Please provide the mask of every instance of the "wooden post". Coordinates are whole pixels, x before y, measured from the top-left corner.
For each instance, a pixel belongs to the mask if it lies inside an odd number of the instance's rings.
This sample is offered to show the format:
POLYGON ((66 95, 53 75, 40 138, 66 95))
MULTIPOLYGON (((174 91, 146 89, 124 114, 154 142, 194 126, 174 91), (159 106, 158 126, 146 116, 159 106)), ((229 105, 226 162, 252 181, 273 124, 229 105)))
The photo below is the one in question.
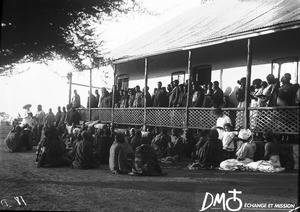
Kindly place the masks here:
POLYGON ((189 116, 188 110, 190 97, 191 79, 191 58, 192 54, 190 49, 188 52, 188 64, 187 68, 188 72, 188 81, 187 94, 186 111, 185 127, 187 130, 188 126, 189 116))
POLYGON ((146 111, 147 113, 146 109, 147 105, 146 107, 147 97, 146 99, 147 91, 148 75, 148 58, 145 58, 144 71, 145 71, 144 76, 144 101, 143 99, 144 103, 144 120, 143 122, 144 126, 144 130, 146 130, 146 111))
POLYGON ((251 75, 252 57, 252 42, 251 38, 249 38, 247 44, 247 71, 246 78, 245 95, 245 100, 244 123, 245 129, 248 129, 249 127, 249 112, 248 108, 250 103, 250 87, 251 75))
POLYGON ((116 71, 117 67, 114 63, 113 65, 114 75, 113 74, 114 79, 114 83, 112 89, 112 106, 111 121, 112 125, 114 125, 114 115, 115 101, 115 97, 116 85, 116 81, 117 77, 116 76, 116 71))
POLYGON ((90 85, 89 92, 90 90, 89 99, 89 119, 91 122, 92 116, 91 106, 91 102, 92 88, 92 67, 90 70, 90 85))
POLYGON ((69 101, 68 101, 70 105, 71 101, 72 89, 72 73, 68 73, 67 75, 69 86, 69 101))

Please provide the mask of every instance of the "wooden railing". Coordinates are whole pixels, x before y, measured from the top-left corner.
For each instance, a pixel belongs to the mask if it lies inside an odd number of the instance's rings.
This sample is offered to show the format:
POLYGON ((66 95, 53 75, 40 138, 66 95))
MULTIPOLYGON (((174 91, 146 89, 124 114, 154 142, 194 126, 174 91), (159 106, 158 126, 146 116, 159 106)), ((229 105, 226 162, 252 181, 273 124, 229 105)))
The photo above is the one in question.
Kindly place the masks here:
MULTIPOLYGON (((215 126, 217 118, 213 113, 214 108, 188 108, 188 110, 185 108, 147 108, 144 111, 144 108, 95 108, 91 110, 91 120, 100 120, 104 123, 111 123, 127 125, 145 125, 150 126, 180 128, 205 129, 209 129, 215 126)), ((262 132, 266 130, 271 130, 274 132, 286 134, 299 134, 299 106, 293 106, 291 107, 272 107, 248 108, 249 112, 249 128, 254 132, 262 132)), ((244 126, 244 108, 223 108, 224 113, 230 117, 236 129, 244 126)), ((79 109, 82 116, 82 120, 89 121, 89 109, 79 109)))

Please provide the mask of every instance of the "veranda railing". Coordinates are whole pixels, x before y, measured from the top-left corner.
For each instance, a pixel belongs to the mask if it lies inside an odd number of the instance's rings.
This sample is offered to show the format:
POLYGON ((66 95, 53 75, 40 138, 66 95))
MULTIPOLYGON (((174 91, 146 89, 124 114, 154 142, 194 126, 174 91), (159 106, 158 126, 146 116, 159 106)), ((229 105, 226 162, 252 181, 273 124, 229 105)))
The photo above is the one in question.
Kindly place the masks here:
MULTIPOLYGON (((146 108, 146 110, 143 108, 95 108, 91 110, 91 120, 100 120, 104 123, 111 123, 127 125, 142 125, 162 127, 183 128, 187 127, 193 129, 209 129, 214 126, 215 126, 217 117, 213 113, 214 108, 189 108, 187 111, 186 108, 146 108)), ((271 130, 274 132, 286 134, 299 134, 299 106, 291 106, 289 107, 276 107, 248 108, 249 112, 249 128, 255 132, 262 132, 266 130, 271 130)), ((231 118, 236 129, 244 126, 244 108, 223 108, 225 114, 231 118)), ((89 109, 79 109, 82 116, 82 120, 89 121, 89 109)))

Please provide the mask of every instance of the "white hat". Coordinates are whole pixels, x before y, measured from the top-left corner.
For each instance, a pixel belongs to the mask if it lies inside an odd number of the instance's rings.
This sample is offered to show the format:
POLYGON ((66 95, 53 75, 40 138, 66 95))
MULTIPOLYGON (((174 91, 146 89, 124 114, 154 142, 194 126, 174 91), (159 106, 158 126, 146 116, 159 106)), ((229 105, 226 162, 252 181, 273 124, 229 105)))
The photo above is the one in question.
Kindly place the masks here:
POLYGON ((250 130, 249 129, 245 130, 246 129, 242 129, 239 131, 238 138, 245 140, 248 140, 251 136, 252 134, 250 130))

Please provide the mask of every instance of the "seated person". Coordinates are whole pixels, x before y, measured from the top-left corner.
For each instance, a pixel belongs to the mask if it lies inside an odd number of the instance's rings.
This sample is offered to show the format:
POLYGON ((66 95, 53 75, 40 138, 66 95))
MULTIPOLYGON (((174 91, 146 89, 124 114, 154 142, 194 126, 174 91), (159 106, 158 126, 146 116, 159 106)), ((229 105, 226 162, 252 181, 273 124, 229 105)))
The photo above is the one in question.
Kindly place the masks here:
POLYGON ((178 154, 178 158, 179 160, 182 156, 183 158, 183 139, 180 135, 180 130, 175 128, 176 129, 172 129, 172 135, 171 140, 174 145, 174 150, 176 153, 177 156, 178 154))
POLYGON ((134 152, 135 152, 135 149, 142 144, 142 135, 141 131, 137 130, 134 136, 135 137, 132 137, 130 145, 134 152))
POLYGON ((159 164, 157 155, 153 147, 147 144, 142 144, 142 145, 136 148, 134 164, 132 171, 133 174, 145 176, 159 176, 163 174, 159 164))
POLYGON ((27 151, 32 149, 33 148, 33 144, 31 131, 31 127, 27 126, 29 127, 27 127, 22 130, 20 135, 21 141, 23 144, 24 145, 25 145, 27 151))
POLYGON ((74 156, 74 160, 72 164, 73 169, 74 168, 85 169, 90 169, 97 168, 100 164, 100 162, 96 159, 95 154, 95 150, 93 144, 93 139, 91 133, 87 131, 83 131, 81 134, 82 138, 82 140, 77 142, 76 143, 73 149, 72 154, 74 156))
POLYGON ((158 159, 159 158, 163 157, 164 153, 165 153, 167 148, 168 148, 168 144, 171 142, 171 138, 169 134, 168 136, 167 129, 165 128, 161 128, 160 132, 161 133, 156 136, 155 137, 152 142, 151 146, 153 146, 158 155, 158 159))
POLYGON ((19 126, 15 126, 9 133, 4 141, 4 150, 7 152, 21 152, 26 150, 26 149, 25 145, 22 144, 21 139, 21 134, 22 128, 19 126))
POLYGON ((126 159, 125 147, 124 146, 125 138, 123 134, 119 133, 118 132, 115 136, 115 139, 113 143, 110 148, 109 163, 109 167, 112 173, 119 174, 127 174, 129 171, 129 166, 126 159))
POLYGON ((236 159, 228 159, 222 162, 221 161, 220 168, 222 170, 235 170, 240 168, 242 169, 244 165, 253 162, 253 157, 256 150, 256 145, 254 141, 253 142, 253 137, 251 132, 248 128, 248 130, 242 129, 241 131, 240 129, 238 136, 239 140, 243 142, 243 144, 238 144, 237 146, 236 159))
POLYGON ((217 130, 213 129, 211 129, 207 137, 206 141, 199 151, 199 160, 195 161, 196 162, 190 165, 189 166, 190 169, 201 168, 206 168, 206 169, 210 168, 214 168, 218 167, 221 162, 223 158, 222 154, 223 152, 222 142, 218 139, 218 134, 217 130))
POLYGON ((58 132, 54 126, 52 126, 44 132, 45 136, 43 140, 39 143, 38 148, 36 161, 37 163, 37 167, 55 167, 68 166, 72 163, 71 162, 70 158, 66 154, 68 151, 65 147, 62 140, 58 137, 58 132))
POLYGON ((110 130, 107 128, 103 129, 98 129, 98 131, 96 135, 94 143, 96 150, 96 156, 98 160, 99 160, 101 164, 108 164, 109 160, 109 154, 110 148, 112 144, 110 136, 110 130))
POLYGON ((193 135, 193 131, 190 129, 185 129, 183 139, 183 153, 185 157, 190 158, 191 158, 191 155, 196 144, 197 143, 193 135))
POLYGON ((208 132, 205 130, 203 130, 199 132, 199 141, 198 141, 193 149, 193 150, 191 154, 191 158, 193 161, 198 160, 199 160, 201 151, 201 149, 207 140, 208 136, 208 132))

